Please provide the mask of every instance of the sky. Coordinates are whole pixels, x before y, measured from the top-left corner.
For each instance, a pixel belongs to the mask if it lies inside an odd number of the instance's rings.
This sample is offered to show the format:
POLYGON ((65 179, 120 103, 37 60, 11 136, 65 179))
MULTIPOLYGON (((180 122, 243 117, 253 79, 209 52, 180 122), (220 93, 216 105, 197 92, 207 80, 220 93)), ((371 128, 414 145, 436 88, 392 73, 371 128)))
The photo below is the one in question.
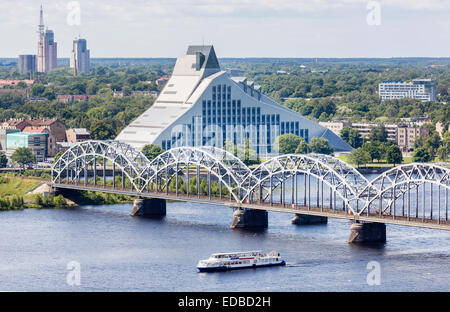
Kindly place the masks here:
POLYGON ((58 57, 69 57, 73 39, 80 35, 87 40, 92 57, 176 57, 184 54, 189 44, 213 44, 218 58, 231 57, 410 57, 450 57, 450 0, 226 0, 80 0, 76 1, 54 0, 0 0, 0 57, 16 57, 20 54, 36 54, 38 36, 36 32, 39 21, 39 7, 43 4, 45 25, 55 32, 55 38, 58 43, 58 57))

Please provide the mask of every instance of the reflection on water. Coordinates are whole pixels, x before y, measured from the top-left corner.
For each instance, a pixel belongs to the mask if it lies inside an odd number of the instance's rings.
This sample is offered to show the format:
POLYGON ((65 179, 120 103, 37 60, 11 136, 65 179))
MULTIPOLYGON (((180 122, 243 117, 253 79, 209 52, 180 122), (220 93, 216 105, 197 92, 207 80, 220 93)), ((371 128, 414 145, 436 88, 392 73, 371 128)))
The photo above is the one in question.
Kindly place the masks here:
POLYGON ((0 232, 0 290, 126 291, 130 290, 145 291, 423 291, 450 291, 450 233, 443 231, 387 225, 387 243, 381 246, 356 246, 346 243, 350 230, 349 221, 329 219, 328 225, 298 226, 290 224, 293 215, 269 212, 269 229, 258 232, 239 230, 231 230, 232 210, 226 207, 186 203, 172 202, 167 204, 167 217, 161 220, 144 219, 129 217, 133 205, 86 206, 71 210, 31 210, 4 212, 0 213, 1 225, 0 232), (198 261, 216 252, 254 250, 279 251, 288 264, 284 267, 244 270, 216 273, 197 273, 196 266, 198 261), (81 286, 66 285, 67 264, 71 261, 78 261, 81 265, 81 286), (366 282, 368 261, 379 261, 381 268, 381 286, 369 286, 366 282))

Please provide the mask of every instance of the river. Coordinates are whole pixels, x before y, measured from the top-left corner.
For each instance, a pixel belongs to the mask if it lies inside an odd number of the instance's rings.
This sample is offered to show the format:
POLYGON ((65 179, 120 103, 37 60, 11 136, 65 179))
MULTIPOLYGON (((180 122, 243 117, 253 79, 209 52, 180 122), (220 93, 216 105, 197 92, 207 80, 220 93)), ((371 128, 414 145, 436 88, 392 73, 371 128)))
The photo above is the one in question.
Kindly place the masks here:
POLYGON ((444 231, 387 225, 387 244, 376 247, 359 247, 346 243, 351 227, 347 221, 330 219, 327 225, 297 226, 290 224, 291 214, 269 213, 269 229, 259 233, 230 229, 232 214, 231 208, 190 203, 172 202, 167 204, 167 217, 161 220, 155 220, 130 217, 131 204, 92 206, 83 206, 70 210, 37 210, 9 211, 0 213, 0 290, 7 291, 450 291, 450 233, 444 231), (215 252, 252 250, 279 251, 288 264, 284 267, 263 268, 216 273, 197 273, 196 263, 215 252), (80 264, 80 285, 68 285, 66 277, 73 269, 67 266, 72 260, 80 264), (372 261, 379 264, 379 285, 368 285, 367 274, 374 271, 366 266, 372 261))

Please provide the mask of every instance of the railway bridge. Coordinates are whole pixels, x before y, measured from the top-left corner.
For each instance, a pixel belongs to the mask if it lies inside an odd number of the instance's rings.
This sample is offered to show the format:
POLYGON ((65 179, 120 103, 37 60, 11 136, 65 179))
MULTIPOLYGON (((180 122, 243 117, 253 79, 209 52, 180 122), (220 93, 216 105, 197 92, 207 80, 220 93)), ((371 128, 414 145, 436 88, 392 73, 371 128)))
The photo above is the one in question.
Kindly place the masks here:
POLYGON ((268 211, 282 212, 294 214, 293 224, 309 224, 326 223, 328 217, 353 220, 349 242, 384 242, 386 238, 386 224, 391 224, 445 230, 450 230, 449 209, 450 168, 448 163, 414 163, 397 166, 369 181, 353 167, 335 157, 319 154, 291 154, 274 157, 251 169, 238 158, 226 151, 215 147, 182 147, 172 148, 150 161, 140 152, 128 145, 117 141, 85 141, 72 146, 52 165, 52 187, 57 190, 85 190, 136 196, 132 216, 161 217, 166 214, 166 200, 188 201, 232 207, 234 211, 233 228, 264 228, 268 226, 268 211))

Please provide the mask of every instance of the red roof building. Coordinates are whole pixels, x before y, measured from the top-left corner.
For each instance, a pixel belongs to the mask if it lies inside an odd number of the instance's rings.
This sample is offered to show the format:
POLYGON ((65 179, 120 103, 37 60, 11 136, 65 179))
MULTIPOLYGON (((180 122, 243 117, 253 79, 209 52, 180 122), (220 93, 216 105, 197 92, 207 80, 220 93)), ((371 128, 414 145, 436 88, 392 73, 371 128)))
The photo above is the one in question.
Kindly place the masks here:
POLYGON ((166 84, 170 78, 166 77, 162 77, 156 80, 156 84, 157 86, 161 86, 166 84))

